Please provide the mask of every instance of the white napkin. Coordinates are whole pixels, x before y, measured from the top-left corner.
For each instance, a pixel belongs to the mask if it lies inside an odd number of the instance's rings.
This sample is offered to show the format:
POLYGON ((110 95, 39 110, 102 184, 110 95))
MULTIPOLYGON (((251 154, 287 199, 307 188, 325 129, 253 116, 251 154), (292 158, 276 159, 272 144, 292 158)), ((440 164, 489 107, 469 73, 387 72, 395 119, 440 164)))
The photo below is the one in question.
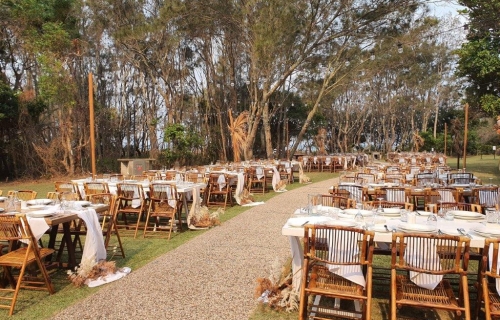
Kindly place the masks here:
POLYGON ((225 176, 224 174, 220 174, 217 181, 219 186, 219 191, 223 191, 222 190, 226 185, 226 181, 225 176))
POLYGON ((261 167, 256 167, 256 175, 258 180, 259 180, 264 177, 264 169, 261 167))
MULTIPOLYGON (((493 245, 490 245, 489 250, 489 268, 491 271, 492 265, 493 246, 493 245)), ((496 278, 496 281, 495 279, 497 293, 500 295, 500 278, 496 278)), ((497 268, 500 267, 500 254, 498 257, 497 268)), ((498 273, 498 270, 497 271, 498 273)))
MULTIPOLYGON (((349 242, 348 243, 346 238, 341 235, 345 232, 340 231, 340 236, 336 239, 329 239, 329 260, 337 260, 348 261, 356 257, 359 253, 359 249, 357 245, 349 242)), ((364 287, 366 286, 366 281, 362 271, 361 265, 343 265, 327 264, 329 271, 364 287)))
POLYGON ((95 287, 115 281, 122 278, 127 275, 131 272, 131 268, 127 267, 125 267, 118 270, 114 273, 106 276, 102 276, 95 280, 92 280, 87 283, 88 287, 92 288, 95 287))
POLYGON ((134 191, 133 199, 131 203, 132 208, 137 208, 141 206, 142 201, 139 197, 139 193, 138 195, 137 191, 134 191))
MULTIPOLYGON (((27 216, 27 220, 30 227, 33 235, 37 241, 41 238, 46 231, 50 228, 43 217, 37 218, 27 216)), ((23 240, 24 243, 28 243, 28 241, 23 240)))
MULTIPOLYGON (((421 242, 419 240, 415 245, 413 241, 418 239, 411 238, 407 238, 407 245, 405 251, 405 259, 409 265, 418 265, 421 259, 425 259, 424 266, 431 270, 440 270, 441 268, 440 260, 436 250, 436 239, 430 239, 431 246, 424 245, 420 246, 421 242)), ((414 271, 410 271, 410 280, 417 285, 425 289, 434 290, 437 285, 439 284, 443 277, 443 275, 436 275, 423 273, 419 273, 414 271)))
POLYGON ((88 208, 87 210, 83 210, 77 211, 78 217, 84 221, 87 231, 82 257, 82 260, 94 258, 97 262, 101 260, 106 259, 107 254, 104 245, 104 241, 100 224, 98 216, 94 209, 88 208))
POLYGON ((272 182, 273 190, 276 191, 277 191, 276 186, 277 188, 277 185, 280 181, 280 175, 276 167, 273 167, 273 171, 272 182))
POLYGON ((237 184, 235 192, 235 199, 238 204, 241 205, 241 195, 243 191, 244 187, 244 173, 238 173, 237 178, 237 184))

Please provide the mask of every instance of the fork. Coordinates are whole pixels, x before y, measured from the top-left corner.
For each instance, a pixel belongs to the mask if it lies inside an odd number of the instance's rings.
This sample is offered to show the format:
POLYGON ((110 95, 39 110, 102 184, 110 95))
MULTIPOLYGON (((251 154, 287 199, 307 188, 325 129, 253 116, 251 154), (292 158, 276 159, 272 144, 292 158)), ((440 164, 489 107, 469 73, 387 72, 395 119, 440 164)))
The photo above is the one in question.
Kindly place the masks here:
POLYGON ((464 228, 457 228, 457 229, 460 234, 469 238, 473 238, 472 237, 469 233, 466 232, 464 228))
POLYGON ((445 233, 440 230, 442 229, 438 229, 438 233, 439 235, 443 235, 445 233))

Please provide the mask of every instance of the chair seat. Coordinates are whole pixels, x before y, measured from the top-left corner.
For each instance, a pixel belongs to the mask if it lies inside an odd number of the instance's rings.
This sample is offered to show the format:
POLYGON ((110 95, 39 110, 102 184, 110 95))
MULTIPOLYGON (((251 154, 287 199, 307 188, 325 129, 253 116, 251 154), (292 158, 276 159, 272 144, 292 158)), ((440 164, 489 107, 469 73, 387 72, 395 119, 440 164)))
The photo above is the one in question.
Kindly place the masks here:
POLYGON ((307 289, 314 289, 316 293, 324 289, 323 295, 327 296, 333 292, 336 296, 343 294, 341 293, 347 294, 350 296, 355 295, 359 295, 359 299, 366 299, 362 296, 364 293, 364 288, 361 286, 329 271, 327 267, 318 265, 312 268, 311 274, 311 278, 316 280, 309 282, 307 289))
MULTIPOLYGON (((26 254, 27 248, 24 247, 7 253, 1 256, 0 257, 0 266, 9 266, 20 267, 23 265, 26 254)), ((55 250, 47 248, 40 248, 39 250, 41 259, 43 258, 55 252, 55 250)), ((32 250, 28 255, 27 263, 35 262, 36 258, 32 250)))
POLYGON ((500 316, 500 297, 497 292, 496 287, 494 283, 492 283, 488 285, 488 295, 490 303, 489 309, 490 308, 491 315, 500 316))
POLYGON ((412 305, 417 306, 424 304, 428 307, 434 307, 436 308, 453 310, 464 309, 458 304, 449 281, 445 279, 442 280, 434 290, 429 290, 421 287, 415 284, 405 275, 399 275, 396 277, 397 295, 396 304, 403 303, 407 305, 412 305))

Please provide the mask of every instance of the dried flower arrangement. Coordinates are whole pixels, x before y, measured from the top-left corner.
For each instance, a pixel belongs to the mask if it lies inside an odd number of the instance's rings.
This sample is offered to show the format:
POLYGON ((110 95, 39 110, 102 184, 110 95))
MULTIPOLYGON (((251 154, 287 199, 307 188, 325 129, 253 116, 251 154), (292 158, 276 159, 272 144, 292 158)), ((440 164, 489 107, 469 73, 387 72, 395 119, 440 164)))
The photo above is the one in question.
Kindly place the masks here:
POLYGON ((114 261, 109 261, 103 260, 96 262, 94 258, 83 259, 78 267, 75 267, 75 271, 68 270, 68 277, 73 284, 77 287, 81 287, 82 285, 87 284, 92 280, 96 280, 100 277, 104 277, 113 274, 117 271, 117 268, 114 261))
POLYGON ((255 297, 262 303, 267 303, 270 308, 281 311, 292 312, 298 310, 299 306, 299 293, 292 288, 292 278, 291 265, 287 264, 283 266, 276 260, 272 267, 272 272, 268 278, 257 278, 257 286, 255 290, 255 297))
POLYGON ((224 213, 224 209, 220 208, 212 213, 206 206, 197 206, 191 218, 191 225, 200 228, 206 228, 215 226, 220 225, 220 218, 219 220, 220 215, 224 213))

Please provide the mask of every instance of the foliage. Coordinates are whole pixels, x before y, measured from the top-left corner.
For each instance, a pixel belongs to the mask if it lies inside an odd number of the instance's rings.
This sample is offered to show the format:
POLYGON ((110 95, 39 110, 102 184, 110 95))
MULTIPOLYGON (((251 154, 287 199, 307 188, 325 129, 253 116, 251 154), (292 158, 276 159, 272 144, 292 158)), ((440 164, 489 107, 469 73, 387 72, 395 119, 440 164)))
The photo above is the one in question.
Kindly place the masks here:
POLYGON ((11 123, 16 121, 18 114, 19 102, 16 94, 7 84, 0 80, 0 121, 7 123, 11 123))
POLYGON ((460 58, 457 73, 460 77, 465 77, 467 81, 466 92, 466 98, 473 106, 481 108, 492 115, 498 115, 500 112, 500 57, 498 53, 500 49, 500 1, 496 0, 459 0, 459 3, 467 8, 464 11, 469 17, 467 41, 458 52, 460 58))
POLYGON ((181 165, 185 165, 191 163, 190 159, 193 155, 195 150, 202 146, 202 141, 200 136, 195 131, 186 129, 183 125, 179 124, 171 124, 165 128, 165 141, 169 143, 170 148, 164 151, 165 158, 169 166, 177 162, 181 165))

